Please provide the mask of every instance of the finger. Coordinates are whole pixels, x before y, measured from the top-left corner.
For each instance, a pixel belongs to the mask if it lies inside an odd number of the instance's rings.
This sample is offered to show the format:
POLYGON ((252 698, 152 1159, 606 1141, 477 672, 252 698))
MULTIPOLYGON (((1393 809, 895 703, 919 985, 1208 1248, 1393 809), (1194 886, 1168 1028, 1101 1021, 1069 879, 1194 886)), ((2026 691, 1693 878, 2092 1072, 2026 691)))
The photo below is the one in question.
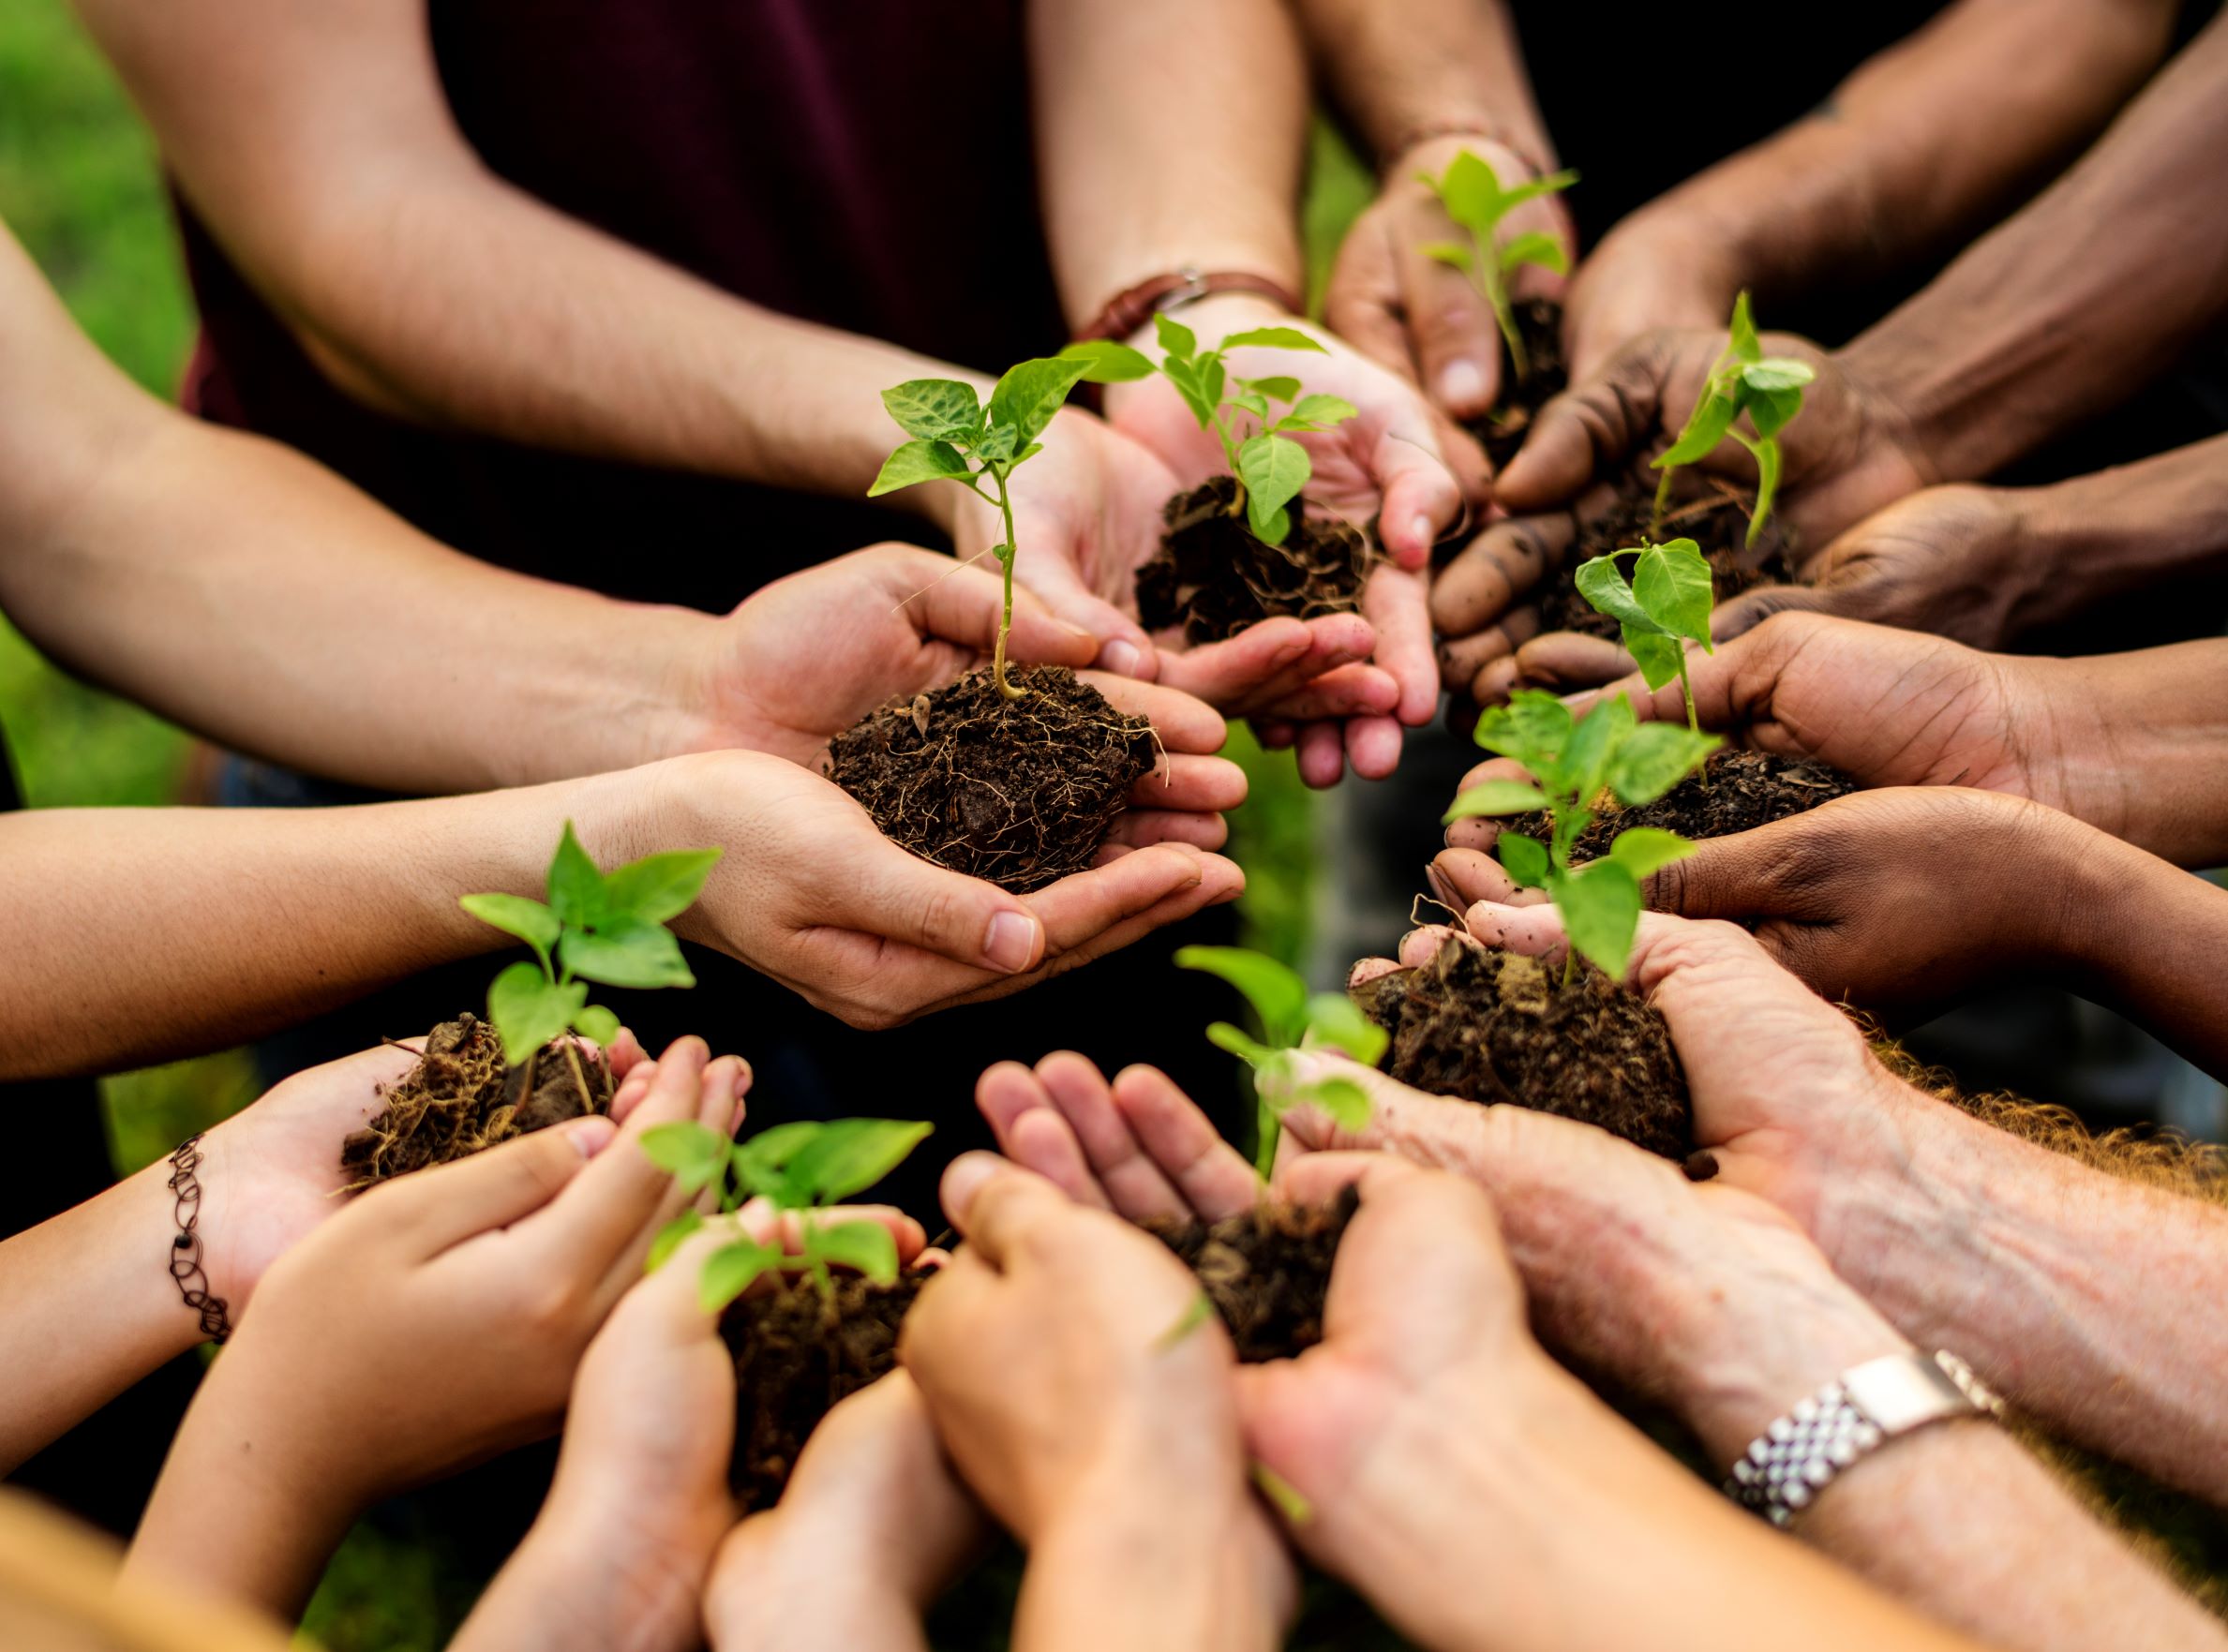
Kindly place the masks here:
POLYGON ((1192 1214, 1189 1206, 1139 1143, 1125 1117, 1114 1103, 1111 1087, 1096 1065, 1078 1054, 1065 1051, 1052 1053, 1037 1068, 1059 1118, 1087 1161, 1096 1186, 1103 1190, 1105 1200, 1116 1213, 1132 1221, 1181 1221, 1192 1214))
POLYGON ((637 1065, 649 1058, 632 1028, 622 1027, 605 1052, 608 1070, 615 1084, 622 1082, 637 1065))
POLYGON ((1665 358, 1662 350, 1647 337, 1620 350, 1594 380, 1577 385, 1549 401, 1535 417, 1525 444, 1497 479, 1497 498, 1513 514, 1544 510, 1576 498, 1594 481, 1633 455, 1659 426, 1665 358))
POLYGON ((986 1070, 977 1085, 978 1107, 991 1125, 1001 1151, 1015 1164, 1044 1177, 1076 1201, 1109 1209, 1109 1197, 1099 1185, 1080 1142, 1057 1108, 1039 1073, 1018 1063, 1008 1062, 986 1070))
POLYGON ((1452 687, 1465 690, 1495 662, 1510 658, 1538 633, 1540 622, 1538 607, 1530 604, 1508 611, 1499 621, 1467 636, 1451 639, 1442 644, 1437 654, 1443 680, 1452 687))
POLYGON ((1273 1187, 1278 1200, 1303 1206, 1330 1204, 1357 1182, 1381 1158, 1377 1153, 1361 1149, 1301 1153, 1280 1167, 1273 1187))
POLYGON ((1622 677, 1636 669, 1631 656, 1614 640, 1570 632, 1554 632, 1534 638, 1516 650, 1515 662, 1521 681, 1550 691, 1597 687, 1622 677))
POLYGON ((1561 957, 1567 944, 1560 913, 1552 904, 1515 905, 1480 900, 1463 914, 1463 927, 1477 944, 1548 960, 1561 957))
POLYGON ((1340 614, 1304 621, 1287 617, 1261 621, 1224 640, 1167 654, 1160 680, 1187 691, 1231 715, 1249 715, 1274 705, 1326 675, 1368 659, 1377 643, 1369 623, 1358 614, 1340 614))
MULTIPOLYGON (((1403 936, 1398 949, 1400 965, 1406 968, 1418 968, 1429 962, 1450 938, 1467 944, 1473 944, 1473 937, 1463 930, 1444 925, 1419 926, 1403 936)), ((1462 921, 1468 924, 1468 915, 1462 921)))
POLYGON ((1363 592, 1364 612, 1376 634, 1375 662, 1398 683, 1400 696, 1393 711, 1401 723, 1414 728, 1429 722, 1437 707, 1441 684, 1433 647, 1427 577, 1388 565, 1381 565, 1372 572, 1363 592))
POLYGON ((1514 652, 1490 660, 1472 679, 1469 686, 1469 703, 1472 707, 1480 708, 1506 703, 1517 689, 1524 685, 1514 652))
POLYGON ((1166 843, 1180 843, 1209 851, 1220 849, 1228 840, 1228 825, 1219 812, 1140 810, 1133 807, 1115 819, 1103 848, 1135 849, 1166 843))
POLYGON ((1313 789, 1327 789, 1342 779, 1344 759, 1343 730, 1338 722, 1317 722, 1302 724, 1297 742, 1297 768, 1303 782, 1313 789))
POLYGON ((1859 618, 1872 618, 1870 614, 1858 611, 1830 586, 1765 585, 1755 587, 1713 609, 1710 627, 1714 641, 1725 642, 1743 635, 1774 615, 1789 612, 1813 612, 1837 614, 1859 618))
POLYGON ((656 1072, 655 1061, 646 1058, 630 1069, 626 1077, 617 1087, 608 1109, 608 1114, 614 1124, 622 1124, 649 1092, 656 1072))
POLYGON ((1256 719, 1251 725, 1258 744, 1265 751, 1279 751, 1289 749, 1296 742, 1298 731, 1293 721, 1280 718, 1256 719))
POLYGON ((1391 715, 1401 702, 1401 687, 1390 673, 1369 664, 1344 664, 1291 691, 1265 708, 1279 718, 1302 723, 1362 715, 1391 715))
POLYGON ((1164 750, 1171 753, 1210 755, 1221 750, 1229 733, 1224 717, 1203 700, 1177 689, 1092 670, 1082 677, 1108 699, 1117 711, 1149 719, 1164 750))
POLYGON ((1442 408, 1461 420, 1482 417, 1493 405, 1501 382, 1501 343, 1492 313, 1464 273, 1429 258, 1423 249, 1429 241, 1416 238, 1398 249, 1399 273, 1404 306, 1424 388, 1442 408))
POLYGON ((805 1250, 807 1222, 821 1230, 852 1223, 871 1223, 890 1232, 901 1267, 911 1265, 925 1250, 926 1234, 920 1223, 895 1207, 883 1204, 843 1204, 820 1207, 811 1211, 778 1210, 770 1198, 760 1195, 746 1201, 735 1214, 735 1223, 754 1243, 763 1245, 778 1243, 785 1255, 801 1255, 805 1250))
POLYGON ((1199 1220, 1214 1222, 1245 1213, 1258 1201, 1262 1185, 1250 1164, 1223 1139, 1204 1112, 1166 1075, 1148 1065, 1132 1065, 1116 1076, 1111 1090, 1113 1102, 1135 1139, 1199 1220))
POLYGON ((1346 762, 1358 778, 1382 781, 1396 772, 1404 740, 1402 722, 1388 717, 1354 717, 1344 722, 1343 740, 1346 762))
POLYGON ((955 1157, 942 1178, 941 1194, 946 1216, 967 1241, 967 1251, 1002 1272, 1027 1254, 1040 1254, 1050 1236, 1075 1207, 1070 1199, 1046 1180, 992 1153, 971 1153, 955 1157))
POLYGON ((1353 227, 1340 246, 1324 297, 1325 324, 1363 354, 1413 383, 1416 369, 1410 350, 1408 330, 1402 320, 1402 298, 1392 243, 1377 216, 1368 213, 1353 227))
POLYGON ((1751 830, 1697 842, 1686 856, 1663 868, 1646 881, 1642 890, 1650 909, 1691 918, 1748 919, 1770 916, 1808 916, 1800 900, 1790 900, 1784 875, 1791 869, 1816 864, 1816 856, 1804 852, 1821 830, 1830 835, 1836 830, 1831 819, 1821 822, 1807 813, 1751 830))
POLYGON ((1538 587, 1549 568, 1561 568, 1566 550, 1576 538, 1577 525, 1570 513, 1507 518, 1493 522, 1449 562, 1431 584, 1429 616, 1438 632, 1453 637, 1469 636, 1499 619, 1538 587))
MULTIPOLYGON (((922 636, 950 642, 987 656, 993 649, 1004 612, 1003 576, 983 562, 961 563, 947 556, 917 546, 889 545, 871 553, 887 571, 884 583, 900 593, 902 610, 922 636)), ((1031 588, 1016 588, 1008 652, 1016 662, 1082 667, 1091 664, 1099 650, 1099 638, 1089 629, 1058 617, 1031 588)))
POLYGON ((591 1264, 593 1272, 604 1272, 638 1240, 647 1245, 650 1225, 672 1217, 689 1199, 671 1174, 655 1164, 640 1147, 643 1133, 661 1124, 695 1122, 717 1130, 731 1115, 740 1077, 740 1064, 731 1057, 713 1062, 702 1039, 692 1036, 678 1040, 660 1056, 650 1091, 633 1110, 610 1150, 553 1205, 533 1231, 556 1266, 571 1272, 591 1264))
POLYGON ((1521 891, 1494 856, 1473 849, 1451 848, 1441 853, 1430 865, 1429 871, 1434 887, 1447 905, 1458 913, 1482 900, 1509 905, 1521 891))
POLYGON ((1350 990, 1357 990, 1384 975, 1398 972, 1403 967, 1396 959, 1369 958, 1357 960, 1349 972, 1348 985, 1350 990))
POLYGON ((1131 807, 1212 813, 1239 807, 1246 800, 1249 786, 1242 767, 1223 758, 1177 753, 1170 755, 1132 787, 1129 796, 1131 807))
POLYGON ((1024 974, 1040 962, 1046 943, 1042 923, 1022 897, 912 856, 877 832, 860 831, 852 854, 822 863, 819 893, 826 903, 824 922, 861 933, 884 937, 937 957, 1004 975, 1024 974))
POLYGON ((1433 546, 1460 518, 1464 510, 1461 487, 1439 454, 1436 434, 1420 408, 1416 417, 1387 429, 1371 451, 1368 469, 1379 486, 1382 502, 1379 533, 1385 549, 1398 566, 1418 573, 1428 567, 1433 546))
POLYGON ((407 1234, 410 1255, 426 1258, 478 1235, 508 1226, 550 1204, 612 1142, 617 1131, 608 1119, 591 1115, 532 1132, 471 1156, 384 1183, 361 1196, 363 1202, 376 1201, 391 1228, 407 1234))

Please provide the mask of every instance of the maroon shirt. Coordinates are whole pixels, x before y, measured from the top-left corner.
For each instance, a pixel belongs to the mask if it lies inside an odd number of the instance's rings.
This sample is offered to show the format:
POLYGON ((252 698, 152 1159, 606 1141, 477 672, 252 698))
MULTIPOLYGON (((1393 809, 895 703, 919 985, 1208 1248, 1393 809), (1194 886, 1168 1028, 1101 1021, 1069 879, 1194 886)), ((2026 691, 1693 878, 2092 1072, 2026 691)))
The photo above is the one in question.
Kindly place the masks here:
MULTIPOLYGON (((751 301, 989 371, 1058 347, 1064 335, 1036 203, 1019 0, 427 0, 439 73, 462 130, 492 171, 552 205, 751 301)), ((368 411, 333 389, 183 206, 187 262, 204 322, 187 399, 203 416, 279 438, 342 473, 436 537, 494 562, 621 595, 723 609, 770 578, 893 532, 916 529, 870 506, 426 431, 368 411)))

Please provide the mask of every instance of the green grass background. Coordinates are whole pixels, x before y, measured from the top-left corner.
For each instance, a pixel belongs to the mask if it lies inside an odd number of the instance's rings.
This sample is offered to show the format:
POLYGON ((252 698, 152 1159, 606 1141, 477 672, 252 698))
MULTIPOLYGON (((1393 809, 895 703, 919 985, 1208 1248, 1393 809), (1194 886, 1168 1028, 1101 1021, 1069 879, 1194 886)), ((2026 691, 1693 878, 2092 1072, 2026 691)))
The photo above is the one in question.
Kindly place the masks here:
MULTIPOLYGON (((153 143, 106 65, 61 0, 6 0, 0 7, 0 216, 30 252, 88 335, 142 385, 172 394, 190 345, 193 319, 153 143)), ((0 714, 26 800, 35 807, 159 805, 179 800, 191 776, 195 743, 176 727, 57 671, 0 618, 0 714)), ((366 1526, 351 1536, 305 1619, 304 1633, 338 1652, 434 1652, 471 1599, 471 1582, 410 1536, 366 1526)), ((1307 945, 1311 811, 1289 754, 1263 754, 1240 730, 1233 745, 1253 776, 1254 798, 1234 820, 1234 847, 1250 874, 1242 915, 1248 943, 1298 964, 1307 945)), ((234 1051, 105 1080, 104 1104, 118 1168, 134 1170, 254 1098, 253 1076, 243 1052, 234 1051)), ((1318 292, 1338 236, 1369 194, 1368 174, 1326 127, 1312 140, 1313 172, 1307 211, 1313 290, 1318 292)))

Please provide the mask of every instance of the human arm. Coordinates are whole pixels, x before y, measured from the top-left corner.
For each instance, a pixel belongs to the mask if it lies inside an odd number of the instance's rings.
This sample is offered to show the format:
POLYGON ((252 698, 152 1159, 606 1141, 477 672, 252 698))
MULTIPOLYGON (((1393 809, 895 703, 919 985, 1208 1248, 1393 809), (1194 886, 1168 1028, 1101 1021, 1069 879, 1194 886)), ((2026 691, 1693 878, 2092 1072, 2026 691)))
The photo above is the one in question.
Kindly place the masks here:
POLYGON ((1858 67, 1816 112, 1678 186, 1621 221, 1577 272, 1566 305, 1573 378, 1585 380, 1621 345, 1653 327, 1717 325, 1745 287, 1767 310, 1823 289, 1840 289, 1877 279, 1951 245, 1957 235, 2017 201, 2099 131, 2159 63, 2169 43, 2176 7, 2164 0, 1962 0, 1858 67))
MULTIPOLYGON (((2228 978, 2228 891, 2057 811, 2017 796, 1955 786, 1863 790, 1762 827, 1702 841, 1644 886, 1651 907, 1683 916, 1741 921, 1776 960, 1828 1002, 1847 1002, 1898 1023, 1927 1019, 1971 992, 2015 981, 2046 981, 2118 1010, 2209 1071, 2228 1073, 2228 1048, 2217 983, 2228 978)), ((1434 886, 1457 911, 1482 900, 1529 905, 1538 891, 1519 891, 1482 848, 1448 848, 1432 866, 1434 886)))
POLYGON ((958 1158, 944 1176, 944 1207, 967 1243, 925 1287, 905 1323, 901 1351, 955 1466, 990 1511, 1028 1548, 1030 1558, 1012 1630, 1017 1648, 1274 1646, 1293 1605, 1292 1568, 1248 1486, 1231 1380, 1233 1355, 1227 1334, 1212 1317, 1171 1338, 1197 1304, 1199 1285, 1163 1246, 1108 1213, 1078 1207, 1045 1181, 985 1153, 958 1158))

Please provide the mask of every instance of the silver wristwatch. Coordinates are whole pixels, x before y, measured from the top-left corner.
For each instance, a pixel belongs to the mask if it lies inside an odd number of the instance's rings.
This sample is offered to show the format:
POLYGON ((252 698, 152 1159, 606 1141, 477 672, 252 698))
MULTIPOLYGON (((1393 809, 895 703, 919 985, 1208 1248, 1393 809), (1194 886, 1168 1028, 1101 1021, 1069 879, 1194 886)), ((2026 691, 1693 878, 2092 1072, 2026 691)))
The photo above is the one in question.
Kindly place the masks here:
POLYGON ((1751 1444, 1724 1484, 1725 1495, 1783 1527, 1843 1470, 1887 1441, 1943 1420, 1970 1416, 2001 1417, 2002 1404, 1957 1356, 1942 1349, 1928 1355, 1912 1350, 1874 1359, 1852 1367, 1773 1421, 1751 1444))

